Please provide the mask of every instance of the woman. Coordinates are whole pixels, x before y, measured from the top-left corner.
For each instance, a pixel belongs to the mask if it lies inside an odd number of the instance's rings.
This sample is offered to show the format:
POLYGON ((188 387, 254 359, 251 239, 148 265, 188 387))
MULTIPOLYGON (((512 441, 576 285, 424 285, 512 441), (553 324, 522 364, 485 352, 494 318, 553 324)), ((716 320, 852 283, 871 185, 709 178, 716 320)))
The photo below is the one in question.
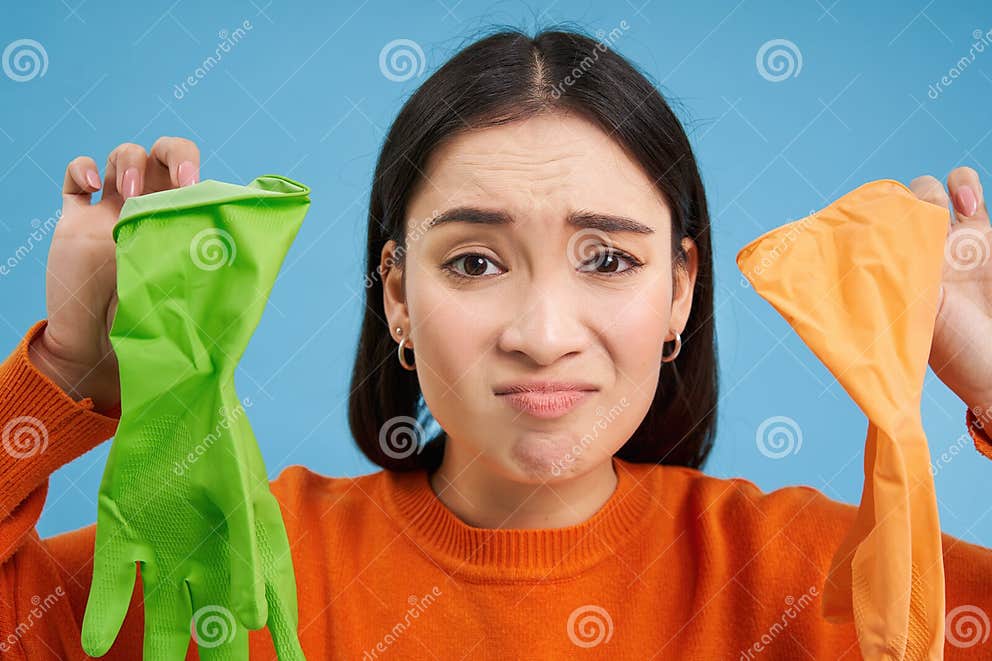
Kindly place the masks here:
MULTIPOLYGON (((351 384, 348 419, 359 447, 382 471, 356 478, 328 478, 293 465, 271 483, 283 508, 299 590, 299 637, 308 658, 757 658, 860 658, 853 624, 827 624, 818 613, 826 569, 856 509, 802 485, 763 493, 745 479, 716 479, 700 472, 714 440, 717 398, 711 239, 706 199, 693 152, 677 118, 654 87, 624 59, 581 34, 550 31, 537 36, 500 32, 466 47, 425 82, 400 111, 382 148, 371 193, 367 253, 367 302, 351 384), (441 430, 427 437, 432 417, 441 430)), ((197 182, 198 149, 185 139, 162 138, 150 150, 125 143, 110 154, 102 182, 93 159, 78 157, 67 166, 63 215, 48 258, 48 317, 33 326, 0 370, 3 420, 30 415, 48 429, 48 450, 19 460, 1 454, 3 512, 0 593, 9 606, 0 615, 5 633, 27 618, 34 597, 59 596, 5 651, 31 658, 79 656, 79 628, 92 572, 94 525, 40 541, 33 528, 45 501, 49 473, 113 435, 119 410, 118 371, 107 333, 114 313, 114 246, 109 233, 126 198, 197 182)), ((930 361, 939 377, 975 412, 992 407, 992 359, 981 351, 992 325, 991 265, 966 275, 948 274, 930 361)), ((947 605, 989 615, 992 551, 944 535, 947 605)), ((985 228, 990 223, 976 172, 958 167, 947 180, 959 221, 985 228)), ((142 646, 142 598, 138 589, 118 639, 105 658, 135 658, 142 646)), ((947 193, 934 177, 919 177, 911 188, 921 199, 947 206, 947 193)), ((948 637, 947 658, 987 658, 990 649, 948 637)), ((276 658, 269 630, 250 632, 251 658, 276 658)), ((985 419, 968 415, 975 446, 992 457, 992 441, 980 427, 985 419)), ((189 632, 178 630, 169 645, 184 651, 189 632)))

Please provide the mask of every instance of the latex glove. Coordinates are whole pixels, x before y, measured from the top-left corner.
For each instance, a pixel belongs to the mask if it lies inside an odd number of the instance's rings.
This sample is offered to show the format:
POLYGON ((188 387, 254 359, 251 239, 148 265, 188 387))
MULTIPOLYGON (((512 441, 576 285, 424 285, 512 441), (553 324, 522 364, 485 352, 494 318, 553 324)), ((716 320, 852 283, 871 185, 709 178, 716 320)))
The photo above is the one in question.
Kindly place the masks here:
POLYGON ((280 659, 304 659, 297 637, 296 586, 288 540, 278 503, 271 493, 262 457, 234 385, 234 371, 259 321, 286 252, 296 236, 309 205, 309 188, 284 177, 269 174, 242 186, 207 180, 195 185, 127 199, 115 228, 119 306, 109 335, 120 365, 122 413, 99 490, 93 578, 82 627, 82 648, 93 657, 105 654, 115 640, 131 600, 138 561, 143 588, 145 632, 143 647, 145 660, 184 659, 194 630, 201 659, 248 659, 248 630, 268 625, 280 659))
POLYGON ((935 323, 945 241, 950 219, 948 210, 921 200, 905 185, 885 178, 864 184, 811 215, 775 229, 750 242, 738 254, 736 263, 758 293, 776 308, 838 380, 868 418, 864 463, 864 489, 856 518, 835 555, 824 588, 823 615, 831 622, 854 620, 864 659, 941 659, 944 640, 944 580, 940 527, 929 452, 920 414, 922 390, 935 323))

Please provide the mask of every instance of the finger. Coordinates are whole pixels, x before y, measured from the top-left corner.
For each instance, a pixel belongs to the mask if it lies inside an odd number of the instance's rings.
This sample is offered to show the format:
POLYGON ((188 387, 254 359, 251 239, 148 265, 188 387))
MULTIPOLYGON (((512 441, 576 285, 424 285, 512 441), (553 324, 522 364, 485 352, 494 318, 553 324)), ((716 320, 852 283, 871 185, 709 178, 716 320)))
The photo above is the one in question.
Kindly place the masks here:
POLYGON ((101 185, 98 168, 92 158, 84 156, 78 156, 68 164, 65 174, 62 192, 64 199, 86 204, 90 202, 92 193, 100 189, 101 185))
POLYGON ((233 613, 224 606, 226 590, 222 583, 214 581, 212 590, 204 586, 195 586, 190 589, 193 611, 191 626, 200 661, 238 661, 249 658, 249 640, 248 629, 239 625, 233 613))
POLYGON ((114 149, 108 157, 105 178, 104 194, 102 199, 115 198, 120 201, 142 194, 145 171, 148 155, 142 146, 132 143, 123 143, 114 149))
POLYGON ((157 568, 152 565, 142 564, 144 619, 143 659, 159 661, 181 661, 186 659, 191 635, 192 610, 190 595, 185 581, 180 581, 178 585, 173 582, 159 580, 157 568))
POLYGON ((957 216, 958 221, 981 219, 988 221, 988 213, 985 205, 982 186, 978 173, 972 168, 964 166, 956 168, 948 175, 947 183, 957 216))
POLYGON ((258 541, 256 537, 255 513, 253 508, 252 479, 238 443, 227 443, 214 445, 215 451, 227 452, 228 456, 220 459, 210 467, 198 463, 193 465, 191 479, 224 486, 211 491, 210 498, 213 506, 226 515, 228 556, 222 559, 227 563, 230 578, 229 599, 224 602, 229 603, 238 620, 248 629, 258 629, 264 626, 267 616, 264 579, 258 541), (209 470, 209 474, 200 475, 196 472, 209 470))
POLYGON ((272 636, 275 649, 281 661, 287 659, 304 661, 305 657, 298 638, 298 612, 297 589, 289 543, 278 502, 270 492, 267 497, 261 498, 256 506, 256 524, 263 558, 267 587, 266 591, 268 602, 268 628, 272 636))
POLYGON ((234 512, 226 518, 231 542, 229 543, 230 602, 237 618, 246 628, 254 630, 263 627, 268 617, 261 557, 255 531, 254 514, 249 502, 221 504, 222 511, 234 512), (232 505, 239 509, 234 510, 230 509, 232 505))
POLYGON ((130 604, 136 577, 136 566, 125 545, 119 542, 118 528, 109 524, 109 519, 98 517, 95 545, 94 566, 90 590, 84 615, 81 633, 81 640, 84 651, 91 656, 102 656, 108 651, 115 641, 130 604))
POLYGON ((915 195, 920 199, 945 208, 949 208, 950 204, 950 199, 942 183, 937 179, 930 175, 923 175, 912 180, 909 186, 915 195))
POLYGON ((145 187, 149 190, 162 190, 190 185, 199 181, 199 174, 200 156, 198 148, 194 142, 185 138, 165 136, 158 139, 153 145, 150 153, 152 160, 152 166, 149 170, 149 184, 145 187))

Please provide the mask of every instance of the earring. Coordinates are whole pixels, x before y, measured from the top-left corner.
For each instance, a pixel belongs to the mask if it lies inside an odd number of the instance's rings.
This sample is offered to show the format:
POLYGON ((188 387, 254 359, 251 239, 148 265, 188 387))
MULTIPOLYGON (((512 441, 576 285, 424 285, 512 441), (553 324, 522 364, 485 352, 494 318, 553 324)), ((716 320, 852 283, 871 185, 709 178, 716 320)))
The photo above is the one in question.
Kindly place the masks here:
POLYGON ((670 362, 674 360, 677 356, 681 349, 682 343, 680 334, 677 330, 675 333, 675 348, 671 354, 666 357, 663 352, 662 362, 670 362))
MULTIPOLYGON (((416 369, 415 365, 410 364, 406 359, 404 352, 404 348, 406 347, 408 338, 404 337, 399 343, 397 351, 399 361, 404 368, 410 371, 412 371, 416 369)), ((402 327, 397 327, 395 332, 399 335, 403 335, 403 331, 402 327)))

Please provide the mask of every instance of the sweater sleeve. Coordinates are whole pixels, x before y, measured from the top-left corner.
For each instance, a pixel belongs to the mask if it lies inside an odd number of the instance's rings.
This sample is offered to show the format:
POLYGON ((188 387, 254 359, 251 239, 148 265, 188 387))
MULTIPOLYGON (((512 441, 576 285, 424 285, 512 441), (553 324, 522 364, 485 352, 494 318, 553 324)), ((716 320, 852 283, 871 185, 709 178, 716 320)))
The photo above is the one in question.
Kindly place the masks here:
MULTIPOLYGON (((115 434, 120 413, 119 406, 105 415, 94 411, 92 399, 74 400, 30 361, 27 346, 47 326, 47 319, 35 323, 0 366, 0 532, 0 657, 7 659, 89 659, 82 650, 79 633, 89 589, 95 533, 95 524, 41 541, 35 528, 46 499, 50 474, 90 450, 115 434)), ((140 657, 142 623, 129 613, 115 646, 103 659, 140 657)))

